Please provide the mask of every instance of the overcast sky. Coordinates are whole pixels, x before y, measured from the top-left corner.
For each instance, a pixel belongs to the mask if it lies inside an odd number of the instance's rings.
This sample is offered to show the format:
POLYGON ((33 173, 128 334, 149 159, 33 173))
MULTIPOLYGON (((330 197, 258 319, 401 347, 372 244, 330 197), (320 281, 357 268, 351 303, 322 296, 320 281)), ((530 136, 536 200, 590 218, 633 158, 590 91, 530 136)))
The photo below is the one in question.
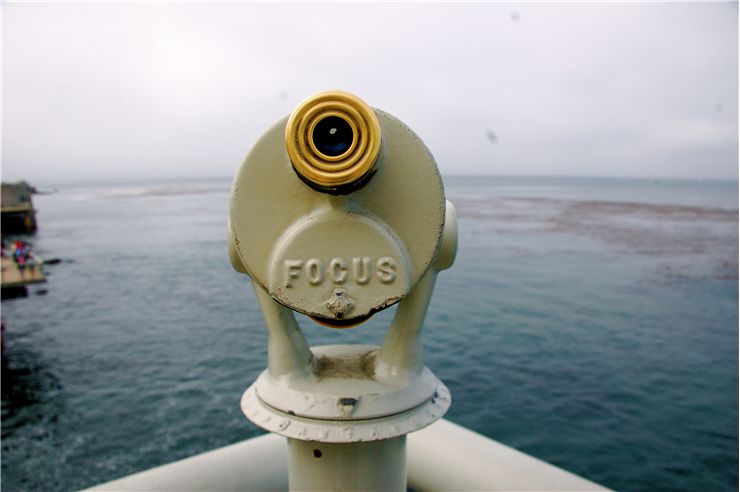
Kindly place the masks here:
POLYGON ((322 4, 186 3, 5 3, 2 7, 2 180, 59 181, 163 177, 231 176, 260 133, 315 91, 337 88, 348 90, 406 122, 427 143, 444 174, 561 175, 738 178, 738 4, 606 3, 322 4))

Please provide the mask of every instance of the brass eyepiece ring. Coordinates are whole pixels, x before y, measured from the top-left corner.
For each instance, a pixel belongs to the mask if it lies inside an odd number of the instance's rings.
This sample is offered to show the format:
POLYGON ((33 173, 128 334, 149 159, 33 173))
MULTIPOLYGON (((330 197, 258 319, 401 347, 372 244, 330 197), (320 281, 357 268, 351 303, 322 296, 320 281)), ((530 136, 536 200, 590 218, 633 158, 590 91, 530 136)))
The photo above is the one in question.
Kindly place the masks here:
POLYGON ((352 94, 342 91, 326 91, 314 95, 300 103, 290 116, 286 125, 285 136, 286 149, 293 167, 300 176, 319 189, 332 190, 359 182, 371 172, 377 160, 381 145, 380 124, 373 110, 363 101, 352 94))

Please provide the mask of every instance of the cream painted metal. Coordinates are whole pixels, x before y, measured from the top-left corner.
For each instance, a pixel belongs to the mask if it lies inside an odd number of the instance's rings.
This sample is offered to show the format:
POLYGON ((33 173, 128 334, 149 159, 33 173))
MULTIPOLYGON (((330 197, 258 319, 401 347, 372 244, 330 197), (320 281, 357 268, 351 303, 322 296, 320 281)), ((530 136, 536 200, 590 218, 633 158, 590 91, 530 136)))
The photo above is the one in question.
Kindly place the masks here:
POLYGON ((429 268, 437 253, 443 230, 446 207, 442 182, 434 160, 425 145, 407 126, 387 113, 376 111, 383 137, 375 173, 363 187, 343 196, 320 192, 305 184, 293 169, 285 148, 285 118, 268 130, 256 143, 237 172, 233 185, 230 209, 230 256, 235 269, 245 273, 277 302, 306 315, 334 320, 339 316, 327 304, 337 289, 344 289, 344 295, 352 299, 352 307, 341 315, 342 320, 362 319, 403 299, 429 268))
MULTIPOLYGON (((407 436, 407 452, 406 467, 409 487, 416 491, 603 491, 608 489, 590 481, 485 437, 449 421, 442 419, 424 429, 407 436)), ((283 491, 288 489, 287 446, 284 439, 274 434, 268 434, 99 485, 89 490, 100 491, 162 492, 167 491, 283 491)), ((329 456, 315 457, 312 452, 300 466, 308 466, 329 456)))
POLYGON ((288 438, 290 488, 296 490, 405 490, 405 436, 440 419, 452 403, 448 389, 422 362, 421 331, 438 272, 452 266, 457 248, 457 229, 454 208, 446 199, 435 161, 421 140, 403 123, 386 113, 368 108, 360 99, 343 92, 325 92, 306 100, 295 110, 303 115, 328 115, 309 124, 290 124, 301 119, 294 114, 273 126, 253 147, 235 176, 229 217, 230 257, 235 269, 250 276, 269 334, 268 367, 244 394, 241 404, 244 413, 255 425, 288 438), (363 321, 376 312, 398 303, 398 308, 381 347, 337 345, 310 348, 295 319, 294 310, 336 328, 363 321), (368 170, 340 187, 317 186, 318 168, 333 169, 335 156, 322 154, 318 149, 343 146, 337 140, 343 128, 352 128, 351 141, 346 141, 347 155, 364 161, 368 170), (310 171, 290 160, 312 148, 310 171), (363 109, 372 125, 358 125, 355 109, 363 109), (328 128, 326 133, 305 132, 305 128, 328 128), (311 459, 323 449, 327 449, 326 459, 311 459), (352 149, 368 149, 369 155, 354 155, 352 149))
POLYGON ((406 472, 406 435, 390 439, 371 442, 347 443, 318 443, 288 438, 289 481, 291 490, 340 491, 344 492, 361 491, 381 491, 406 490, 407 481, 406 472))
POLYGON ((422 428, 440 418, 449 407, 451 401, 449 390, 423 364, 421 345, 421 330, 438 271, 449 267, 453 262, 457 246, 457 231, 454 210, 448 203, 443 239, 436 260, 407 298, 401 301, 381 347, 340 345, 309 348, 290 310, 272 300, 265 291, 254 286, 270 336, 268 351, 268 367, 242 397, 242 408, 246 416, 259 426, 290 438, 324 442, 359 442, 394 438, 422 428))

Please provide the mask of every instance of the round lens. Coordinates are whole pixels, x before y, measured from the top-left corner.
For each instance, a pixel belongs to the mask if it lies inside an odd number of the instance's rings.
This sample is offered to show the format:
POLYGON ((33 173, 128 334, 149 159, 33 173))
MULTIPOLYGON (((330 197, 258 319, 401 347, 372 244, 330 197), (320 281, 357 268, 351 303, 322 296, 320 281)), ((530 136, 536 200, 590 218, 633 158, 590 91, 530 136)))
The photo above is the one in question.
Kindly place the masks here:
POLYGON ((334 157, 344 154, 350 147, 354 139, 352 128, 344 119, 336 116, 330 116, 320 121, 315 127, 312 136, 316 149, 323 154, 330 157, 334 157))

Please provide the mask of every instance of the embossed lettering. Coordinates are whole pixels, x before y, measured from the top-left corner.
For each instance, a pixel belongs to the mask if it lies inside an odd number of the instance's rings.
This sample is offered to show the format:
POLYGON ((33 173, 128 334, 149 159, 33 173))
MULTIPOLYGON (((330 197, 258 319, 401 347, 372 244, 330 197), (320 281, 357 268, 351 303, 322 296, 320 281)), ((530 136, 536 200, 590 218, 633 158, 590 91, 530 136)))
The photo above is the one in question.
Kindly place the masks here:
POLYGON ((356 283, 360 285, 364 285, 368 283, 370 279, 370 274, 372 258, 368 257, 358 258, 360 257, 356 257, 352 259, 353 265, 353 276, 356 283))
POLYGON ((292 287, 291 282, 292 279, 296 279, 299 277, 299 273, 300 269, 303 264, 303 260, 285 260, 284 263, 285 285, 286 289, 292 287))
POLYGON ((391 283, 395 280, 396 276, 396 261, 389 257, 381 257, 377 262, 377 270, 378 268, 377 276, 381 282, 387 284, 391 283))
POLYGON ((318 259, 312 258, 307 261, 305 267, 308 278, 311 285, 319 285, 323 282, 324 278, 323 263, 318 259))
POLYGON ((328 265, 318 258, 310 258, 306 260, 290 259, 283 260, 284 287, 292 288, 300 281, 306 282, 312 286, 322 285, 328 279, 333 285, 341 285, 349 282, 360 286, 369 284, 374 276, 383 284, 391 284, 397 279, 397 261, 391 257, 385 256, 374 262, 371 257, 353 257, 350 261, 341 257, 334 257, 329 260, 328 265))
POLYGON ((333 258, 330 263, 329 270, 329 275, 332 281, 336 284, 343 284, 347 280, 348 274, 348 264, 344 259, 340 258, 333 258))

